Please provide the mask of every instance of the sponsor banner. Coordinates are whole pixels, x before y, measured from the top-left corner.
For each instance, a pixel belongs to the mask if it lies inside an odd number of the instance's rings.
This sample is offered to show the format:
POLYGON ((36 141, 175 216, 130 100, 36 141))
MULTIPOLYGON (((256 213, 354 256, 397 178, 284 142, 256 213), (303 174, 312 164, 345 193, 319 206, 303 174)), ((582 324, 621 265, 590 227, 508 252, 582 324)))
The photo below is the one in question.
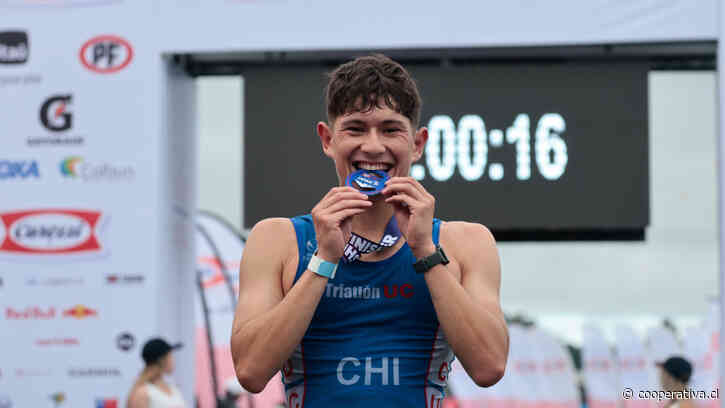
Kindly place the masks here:
MULTIPOLYGON (((173 237, 164 228, 177 222, 169 216, 172 201, 186 207, 192 196, 185 181, 168 190, 179 173, 167 171, 168 163, 179 158, 177 148, 171 160, 166 160, 166 92, 165 63, 149 36, 154 4, 121 0, 0 0, 0 16, 8 16, 5 26, 0 25, 0 100, 5 120, 0 122, 3 145, 0 160, 0 284, 0 344, 6 345, 0 355, 2 374, 0 394, 9 394, 14 407, 105 407, 122 406, 130 386, 143 367, 139 349, 147 339, 159 335, 191 345, 194 339, 180 332, 178 321, 194 311, 177 300, 159 304, 157 298, 189 299, 193 291, 166 282, 186 281, 192 267, 166 267, 183 252, 178 246, 191 239, 185 230, 175 229, 173 237), (30 356, 46 366, 35 368, 30 356)), ((192 349, 178 350, 176 378, 188 404, 192 405, 192 349)), ((175 108, 182 101, 174 97, 175 108)))
POLYGON ((57 209, 39 209, 37 210, 27 210, 0 212, 0 256, 31 260, 40 257, 48 256, 57 257, 69 257, 98 256, 106 251, 100 234, 104 225, 105 218, 102 212, 93 210, 57 209))

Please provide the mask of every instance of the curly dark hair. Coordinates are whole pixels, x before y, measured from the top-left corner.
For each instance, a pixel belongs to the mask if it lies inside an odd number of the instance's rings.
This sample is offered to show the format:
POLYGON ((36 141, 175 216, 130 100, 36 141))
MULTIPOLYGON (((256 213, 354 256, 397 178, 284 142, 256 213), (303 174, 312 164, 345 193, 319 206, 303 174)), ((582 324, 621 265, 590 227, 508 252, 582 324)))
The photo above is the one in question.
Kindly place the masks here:
POLYGON ((385 55, 379 54, 374 54, 369 56, 359 57, 341 65, 328 74, 328 83, 325 90, 325 101, 328 118, 331 124, 337 117, 352 112, 368 112, 374 108, 381 108, 382 101, 386 106, 409 119, 414 129, 418 127, 422 102, 416 83, 405 68, 385 55))

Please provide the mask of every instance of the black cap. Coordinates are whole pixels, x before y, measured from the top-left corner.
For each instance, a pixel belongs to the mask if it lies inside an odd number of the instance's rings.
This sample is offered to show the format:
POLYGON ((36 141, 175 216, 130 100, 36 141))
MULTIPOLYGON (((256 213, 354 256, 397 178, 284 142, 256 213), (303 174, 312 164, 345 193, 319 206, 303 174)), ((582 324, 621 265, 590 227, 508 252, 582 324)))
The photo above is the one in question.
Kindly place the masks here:
POLYGON ((691 376, 692 372, 692 366, 690 362, 684 358, 679 356, 673 356, 662 362, 658 362, 657 365, 661 367, 671 376, 675 379, 681 382, 686 383, 688 382, 691 376))
POLYGON ((145 363, 148 365, 156 362, 162 358, 171 351, 182 347, 181 342, 173 345, 161 338, 153 338, 146 342, 143 347, 141 355, 145 363))

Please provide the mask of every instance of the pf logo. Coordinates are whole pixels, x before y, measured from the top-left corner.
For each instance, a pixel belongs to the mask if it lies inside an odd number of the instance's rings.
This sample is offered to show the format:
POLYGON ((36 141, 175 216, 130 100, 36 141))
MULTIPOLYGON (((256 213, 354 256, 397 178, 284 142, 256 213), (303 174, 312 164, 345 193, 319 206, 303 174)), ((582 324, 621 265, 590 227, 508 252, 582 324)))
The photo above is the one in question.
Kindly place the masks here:
POLYGON ((42 105, 40 111, 40 120, 44 127, 51 131, 58 132, 67 130, 72 127, 73 117, 72 113, 67 110, 72 101, 72 94, 66 94, 64 95, 54 95, 45 100, 42 105))
POLYGON ((133 58, 133 49, 128 41, 120 37, 113 35, 102 35, 90 39, 83 44, 80 50, 79 55, 80 60, 84 67, 93 72, 101 74, 110 74, 115 73, 127 67, 131 62, 133 58))

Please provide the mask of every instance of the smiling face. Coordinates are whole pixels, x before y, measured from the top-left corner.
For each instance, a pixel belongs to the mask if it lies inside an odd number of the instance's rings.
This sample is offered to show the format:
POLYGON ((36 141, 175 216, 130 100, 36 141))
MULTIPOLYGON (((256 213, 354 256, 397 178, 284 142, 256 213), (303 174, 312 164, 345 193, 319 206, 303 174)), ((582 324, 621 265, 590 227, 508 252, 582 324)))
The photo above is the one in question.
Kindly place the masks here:
POLYGON ((347 176, 358 169, 383 170, 391 177, 408 175, 412 164, 421 157, 428 136, 426 128, 422 128, 416 131, 408 118, 387 106, 382 102, 366 111, 356 111, 344 114, 333 119, 331 126, 324 122, 318 123, 317 128, 325 154, 334 160, 340 185, 344 185, 347 176))

